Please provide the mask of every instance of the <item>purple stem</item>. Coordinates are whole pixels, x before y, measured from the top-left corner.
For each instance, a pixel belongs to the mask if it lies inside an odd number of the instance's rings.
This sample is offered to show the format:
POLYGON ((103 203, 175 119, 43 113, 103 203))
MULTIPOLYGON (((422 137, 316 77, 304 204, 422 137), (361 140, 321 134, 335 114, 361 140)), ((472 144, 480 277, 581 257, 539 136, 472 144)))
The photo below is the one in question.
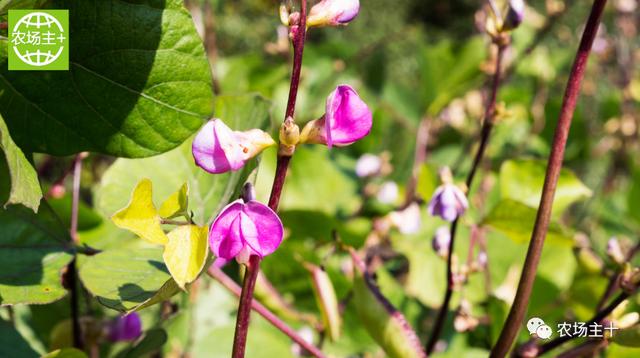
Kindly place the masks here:
MULTIPOLYGON (((480 135, 480 142, 479 147, 474 158, 472 166, 466 180, 467 191, 470 190, 477 171, 484 156, 494 123, 497 95, 501 80, 501 69, 506 45, 502 44, 498 44, 498 50, 495 71, 493 78, 489 100, 486 108, 482 127, 480 135)), ((426 347, 427 354, 431 354, 442 332, 449 308, 450 301, 452 296, 455 284, 453 275, 452 258, 458 222, 458 218, 451 223, 450 234, 450 238, 447 260, 447 286, 443 302, 437 316, 431 336, 428 341, 426 347)))
POLYGON ((259 270, 260 257, 256 255, 252 255, 246 268, 237 316, 232 355, 233 358, 244 358, 249 324, 251 307, 256 280, 259 270))
POLYGON ((514 302, 498 339, 491 353, 491 357, 505 357, 510 349, 522 323, 527 307, 536 275, 538 265, 549 224, 556 187, 563 162, 564 152, 585 69, 590 52, 606 2, 606 0, 595 0, 580 43, 566 89, 556 129, 550 154, 540 203, 532 235, 514 302))
MULTIPOLYGON (((250 260, 244 280, 239 306, 236 324, 236 329, 234 339, 233 354, 233 358, 243 358, 245 353, 246 343, 248 331, 251 307, 255 285, 259 270, 260 258, 256 256, 251 256, 250 260)), ((294 118, 296 100, 298 91, 303 55, 306 32, 306 0, 301 0, 300 21, 293 42, 294 55, 290 89, 285 117, 285 121, 288 117, 294 118)), ((276 172, 273 183, 268 205, 273 211, 277 211, 288 167, 290 160, 290 156, 284 156, 278 153, 276 172)))
MULTIPOLYGON (((256 300, 252 299, 251 304, 251 308, 259 314, 274 326, 314 356, 318 358, 325 358, 324 354, 316 347, 299 336, 298 333, 281 320, 267 308, 256 300)), ((220 269, 212 265, 208 271, 209 275, 221 283, 224 287, 235 295, 239 297, 241 296, 241 288, 228 276, 220 269)))

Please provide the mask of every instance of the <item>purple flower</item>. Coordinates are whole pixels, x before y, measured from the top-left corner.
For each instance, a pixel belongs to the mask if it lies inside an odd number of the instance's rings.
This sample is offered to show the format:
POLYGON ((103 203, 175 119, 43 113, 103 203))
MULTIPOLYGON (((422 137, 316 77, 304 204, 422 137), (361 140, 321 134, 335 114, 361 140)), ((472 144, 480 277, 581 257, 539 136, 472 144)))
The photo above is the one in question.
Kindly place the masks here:
POLYGON ((468 208, 468 202, 465 193, 457 186, 453 183, 451 171, 446 167, 442 169, 440 174, 443 184, 436 189, 429 203, 428 210, 429 214, 433 216, 439 216, 443 219, 450 222, 454 221, 459 216, 463 214, 468 208))
POLYGON ((355 18, 358 15, 360 6, 359 0, 322 0, 311 8, 306 23, 308 27, 317 27, 328 26, 345 25, 355 18))
POLYGON ((450 230, 447 226, 442 226, 437 229, 435 234, 432 240, 432 248, 439 256, 443 257, 447 257, 451 238, 450 234, 450 230))
POLYGON ((336 146, 345 146, 353 143, 369 134, 372 126, 372 113, 353 88, 347 85, 339 85, 328 97, 326 103, 326 113, 322 118, 309 122, 304 128, 301 134, 301 142, 308 143, 325 144, 329 147, 336 146))
POLYGON ((268 147, 275 144, 274 140, 264 131, 257 129, 253 129, 246 131, 233 131, 219 119, 215 119, 208 121, 195 137, 192 146, 192 151, 196 164, 209 173, 216 174, 237 170, 243 167, 247 161, 257 155, 263 150, 268 147))
POLYGON ((137 339, 142 333, 142 324, 139 315, 135 312, 126 315, 118 317, 111 321, 108 327, 108 339, 113 342, 130 341, 137 339))
POLYGON ((247 263, 251 255, 266 256, 274 252, 280 244, 283 238, 283 227, 281 221, 275 212, 265 205, 255 200, 251 200, 245 203, 241 200, 236 200, 225 207, 214 221, 210 229, 209 236, 210 247, 214 255, 225 260, 230 260, 234 258, 240 263, 247 263))
POLYGON ((446 183, 437 188, 429 204, 428 209, 429 214, 433 216, 439 216, 443 219, 450 222, 454 221, 456 218, 464 213, 468 207, 468 201, 463 191, 457 186, 451 183, 446 183))
POLYGON ((510 0, 508 10, 503 23, 502 30, 512 30, 518 27, 522 22, 524 18, 525 4, 523 0, 510 0))

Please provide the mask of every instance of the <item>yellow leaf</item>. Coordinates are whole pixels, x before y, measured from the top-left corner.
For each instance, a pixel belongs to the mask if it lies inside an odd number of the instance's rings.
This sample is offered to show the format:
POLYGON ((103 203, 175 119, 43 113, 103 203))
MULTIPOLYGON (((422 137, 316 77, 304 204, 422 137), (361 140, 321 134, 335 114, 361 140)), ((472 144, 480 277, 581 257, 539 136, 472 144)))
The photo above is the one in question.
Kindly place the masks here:
POLYGON ((168 240, 161 226, 161 219, 152 201, 152 182, 148 179, 143 179, 137 185, 132 194, 128 206, 113 215, 111 220, 119 227, 131 231, 145 240, 155 244, 166 244, 168 240))
POLYGON ((181 188, 170 196, 160 207, 159 214, 162 218, 169 219, 179 216, 187 214, 188 202, 188 191, 189 191, 187 183, 184 183, 181 188))
POLYGON ((168 269, 174 279, 179 286, 184 289, 186 284, 195 280, 205 264, 208 246, 207 241, 208 231, 206 227, 200 227, 193 225, 184 225, 176 228, 168 234, 169 241, 164 249, 163 258, 168 269))

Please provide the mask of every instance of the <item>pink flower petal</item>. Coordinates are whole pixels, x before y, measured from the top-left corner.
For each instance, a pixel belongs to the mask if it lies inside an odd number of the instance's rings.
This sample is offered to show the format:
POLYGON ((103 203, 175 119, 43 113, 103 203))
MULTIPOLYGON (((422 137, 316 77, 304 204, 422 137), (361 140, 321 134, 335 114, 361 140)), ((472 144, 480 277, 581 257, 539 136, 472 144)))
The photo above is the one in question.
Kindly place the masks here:
POLYGON ((244 166, 247 161, 257 155, 265 148, 275 143, 271 137, 265 132, 258 129, 254 129, 244 132, 231 130, 225 123, 218 119, 208 121, 195 137, 192 146, 192 151, 196 164, 208 172, 215 174, 238 170, 244 166))
POLYGON ((244 245, 240 233, 240 214, 244 205, 240 199, 231 203, 224 208, 212 224, 209 233, 209 238, 210 248, 215 256, 228 260, 233 259, 242 249, 244 245))
POLYGON ((372 126, 372 113, 353 88, 347 85, 340 85, 327 97, 325 120, 325 126, 327 146, 331 147, 332 145, 341 146, 350 144, 368 135, 372 126))
POLYGON ((282 242, 284 232, 281 220, 275 212, 265 205, 257 201, 249 201, 246 205, 244 212, 251 218, 257 229, 259 236, 260 253, 263 257, 274 252, 282 242))

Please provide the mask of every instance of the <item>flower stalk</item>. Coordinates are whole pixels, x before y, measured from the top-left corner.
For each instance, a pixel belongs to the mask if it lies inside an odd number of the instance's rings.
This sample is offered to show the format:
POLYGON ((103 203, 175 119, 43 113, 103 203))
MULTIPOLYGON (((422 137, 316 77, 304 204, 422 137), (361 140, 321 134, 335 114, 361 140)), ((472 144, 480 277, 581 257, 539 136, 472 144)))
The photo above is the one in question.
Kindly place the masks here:
MULTIPOLYGON (((497 55, 495 71, 493 77, 490 95, 485 111, 483 123, 480 135, 480 143, 472 164, 471 170, 468 174, 465 183, 468 191, 471 189, 475 176, 484 156, 495 121, 497 95, 501 82, 501 73, 504 54, 508 46, 506 41, 495 41, 497 48, 497 55)), ((450 237, 447 255, 447 285, 443 302, 437 316, 431 336, 427 343, 426 350, 428 354, 431 354, 442 332, 449 308, 450 301, 452 296, 455 284, 454 279, 452 258, 454 250, 455 239, 459 217, 456 217, 451 224, 450 229, 450 237)))
MULTIPOLYGON (((232 358, 243 358, 245 354, 251 307, 256 280, 259 272, 260 257, 252 255, 249 259, 241 293, 235 331, 232 358)), ((293 50, 293 64, 290 87, 285 116, 285 121, 289 118, 294 118, 296 101, 298 92, 306 33, 307 4, 305 0, 300 0, 300 19, 298 24, 291 27, 293 50)), ((277 211, 291 157, 294 153, 284 153, 280 149, 278 152, 276 171, 268 204, 269 208, 275 212, 277 211)))
MULTIPOLYGON (((256 300, 252 299, 251 304, 251 308, 259 314, 274 326, 310 353, 317 358, 325 358, 324 354, 316 347, 304 339, 294 330, 281 320, 267 308, 256 300)), ((225 288, 235 295, 239 297, 241 296, 241 287, 239 286, 219 268, 213 265, 208 270, 208 275, 220 282, 225 288)))
POLYGON ((519 330, 527 308, 549 224, 555 192, 563 162, 564 152, 585 69, 592 45, 595 38, 603 11, 607 0, 595 0, 592 7, 573 65, 566 89, 553 141, 544 182, 540 204, 518 287, 514 301, 500 335, 491 353, 491 357, 503 357, 507 355, 519 330))

